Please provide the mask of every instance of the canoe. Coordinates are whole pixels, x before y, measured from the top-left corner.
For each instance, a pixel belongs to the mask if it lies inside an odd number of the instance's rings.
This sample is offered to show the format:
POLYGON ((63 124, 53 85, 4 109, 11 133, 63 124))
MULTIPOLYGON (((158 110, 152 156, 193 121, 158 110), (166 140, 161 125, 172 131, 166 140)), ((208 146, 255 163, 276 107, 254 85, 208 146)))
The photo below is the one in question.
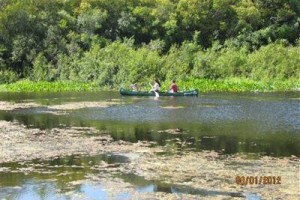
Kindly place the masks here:
MULTIPOLYGON (((135 91, 127 90, 123 88, 120 89, 120 93, 121 95, 136 96, 155 96, 155 94, 154 92, 142 91, 135 91)), ((159 95, 162 96, 198 96, 198 90, 189 90, 191 91, 186 91, 174 93, 164 92, 159 92, 159 95)))

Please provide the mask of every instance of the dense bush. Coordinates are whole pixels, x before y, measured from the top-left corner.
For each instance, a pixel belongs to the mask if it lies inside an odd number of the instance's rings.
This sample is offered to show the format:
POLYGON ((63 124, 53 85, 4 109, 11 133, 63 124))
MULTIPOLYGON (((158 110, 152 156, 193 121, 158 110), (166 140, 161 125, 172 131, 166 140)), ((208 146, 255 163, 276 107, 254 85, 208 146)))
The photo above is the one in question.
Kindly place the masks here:
POLYGON ((300 46, 288 46, 283 44, 279 41, 278 43, 273 43, 262 47, 258 50, 249 55, 249 60, 247 64, 251 68, 252 72, 250 77, 255 80, 284 80, 292 78, 300 78, 300 46))
POLYGON ((60 81, 93 82, 100 86, 112 87, 137 82, 144 85, 156 78, 167 82, 172 79, 188 81, 198 79, 219 80, 239 78, 248 80, 275 81, 294 80, 299 81, 300 57, 299 53, 300 19, 300 1, 271 0, 267 1, 259 0, 216 1, 176 0, 158 0, 154 1, 142 0, 96 0, 48 1, 44 0, 30 1, 17 0, 11 1, 7 0, 0 4, 0 83, 6 83, 13 82, 20 78, 28 78, 34 81, 60 81))
POLYGON ((14 81, 18 80, 18 77, 16 73, 12 71, 6 70, 1 70, 0 73, 0 84, 9 83, 16 82, 14 81))

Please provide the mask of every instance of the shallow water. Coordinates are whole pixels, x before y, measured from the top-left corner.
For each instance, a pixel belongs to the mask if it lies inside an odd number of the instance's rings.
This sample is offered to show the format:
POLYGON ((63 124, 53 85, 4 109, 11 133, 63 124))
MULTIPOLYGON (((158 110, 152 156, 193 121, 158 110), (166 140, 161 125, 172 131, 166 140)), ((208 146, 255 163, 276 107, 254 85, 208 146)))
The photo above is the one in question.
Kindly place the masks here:
MULTIPOLYGON (((0 173, 1 180, 0 181, 0 199, 18 199, 23 200, 40 199, 44 199, 48 200, 53 199, 69 199, 68 192, 77 193, 83 193, 85 198, 96 199, 111 199, 111 196, 107 190, 99 183, 86 183, 72 184, 72 182, 80 181, 89 174, 98 174, 102 172, 92 170, 89 166, 97 165, 104 161, 110 164, 115 164, 120 165, 128 161, 126 156, 109 154, 90 156, 69 156, 46 161, 44 160, 35 160, 30 162, 18 163, 9 163, 1 164, 0 167, 6 167, 11 169, 11 172, 0 173)), ((225 195, 231 197, 248 197, 255 196, 255 194, 247 194, 245 195, 239 192, 226 192, 214 190, 196 189, 192 187, 184 186, 173 184, 168 184, 157 181, 148 180, 134 174, 125 174, 117 173, 114 176, 134 185, 136 192, 140 193, 155 192, 176 193, 179 198, 181 194, 188 194, 201 195, 202 197, 209 196, 225 195)), ((128 192, 116 192, 113 196, 114 199, 131 199, 132 195, 128 192)))
POLYGON ((172 139, 178 138, 186 142, 185 148, 197 150, 217 150, 227 154, 244 153, 256 153, 274 156, 288 156, 293 155, 300 156, 300 150, 299 146, 300 138, 300 92, 288 93, 220 93, 204 94, 197 97, 160 97, 157 101, 152 97, 123 97, 115 92, 98 92, 96 93, 46 93, 34 94, 30 93, 0 94, 0 101, 21 102, 35 102, 44 105, 40 107, 10 111, 0 111, 0 120, 12 121, 16 120, 29 127, 35 127, 45 129, 58 127, 83 126, 96 127, 97 129, 110 131, 114 138, 134 142, 141 140, 154 141, 161 145, 172 143, 172 139), (54 115, 52 110, 45 106, 68 103, 89 102, 102 102, 114 102, 118 104, 107 107, 92 107, 70 110, 67 115, 54 115), (160 131, 178 128, 183 134, 165 134, 160 131))
POLYGON ((10 172, 0 172, 0 199, 24 199, 28 200, 35 199, 69 199, 66 193, 71 191, 76 192, 83 192, 88 197, 98 196, 96 199, 106 199, 107 193, 102 189, 101 185, 91 184, 79 184, 73 185, 70 183, 82 180, 84 179, 86 175, 100 172, 91 169, 91 166, 99 165, 102 162, 109 164, 119 165, 128 161, 127 157, 121 155, 103 154, 104 155, 88 156, 81 156, 75 155, 64 157, 59 157, 52 160, 39 160, 39 159, 28 162, 20 163, 6 163, 0 164, 0 167, 5 167, 10 169, 10 172))
MULTIPOLYGON (((294 155, 300 157, 300 92, 284 93, 214 93, 202 94, 198 97, 161 97, 157 99, 150 97, 122 97, 116 92, 85 92, 81 93, 0 93, 0 100, 18 103, 34 102, 42 105, 34 108, 18 109, 10 111, 0 111, 0 120, 17 121, 29 128, 49 129, 59 127, 69 127, 73 126, 92 127, 109 132, 114 139, 134 142, 145 140, 153 142, 153 146, 162 145, 186 151, 214 150, 226 154, 246 153, 250 156, 268 155, 278 157, 294 155), (112 102, 116 104, 109 106, 94 106, 69 110, 68 111, 52 109, 52 105, 79 103, 80 102, 112 102)), ((74 185, 68 183, 85 179, 88 174, 102 174, 98 171, 91 168, 104 161, 113 166, 128 162, 125 156, 107 154, 109 155, 85 156, 72 156, 50 160, 36 160, 26 163, 2 163, 0 167, 10 169, 6 172, 0 172, 0 199, 70 199, 67 192, 82 193, 89 199, 111 199, 107 192, 102 186, 101 182, 97 184, 91 183, 82 183, 74 185), (31 167, 35 169, 30 171, 31 167)), ((228 193, 220 191, 210 191, 146 180, 133 174, 113 173, 113 177, 117 177, 136 186, 135 191, 139 193, 159 191, 169 193, 179 193, 198 194, 202 196, 208 196, 223 195, 231 197, 243 197, 247 199, 261 199, 256 194, 250 193, 245 195, 238 193, 228 193)), ((120 191, 114 195, 112 199, 131 199, 130 193, 120 191)))

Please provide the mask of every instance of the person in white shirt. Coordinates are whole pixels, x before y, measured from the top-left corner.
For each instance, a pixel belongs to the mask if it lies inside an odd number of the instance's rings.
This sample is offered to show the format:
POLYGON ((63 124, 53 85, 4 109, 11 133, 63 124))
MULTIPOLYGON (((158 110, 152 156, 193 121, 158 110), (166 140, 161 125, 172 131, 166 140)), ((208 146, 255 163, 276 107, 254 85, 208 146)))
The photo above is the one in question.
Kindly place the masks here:
POLYGON ((160 90, 161 85, 159 81, 156 79, 154 85, 152 86, 152 90, 151 91, 155 92, 159 92, 160 90))
POLYGON ((132 90, 133 91, 139 91, 139 87, 138 87, 137 83, 133 83, 135 84, 131 84, 130 86, 132 90))

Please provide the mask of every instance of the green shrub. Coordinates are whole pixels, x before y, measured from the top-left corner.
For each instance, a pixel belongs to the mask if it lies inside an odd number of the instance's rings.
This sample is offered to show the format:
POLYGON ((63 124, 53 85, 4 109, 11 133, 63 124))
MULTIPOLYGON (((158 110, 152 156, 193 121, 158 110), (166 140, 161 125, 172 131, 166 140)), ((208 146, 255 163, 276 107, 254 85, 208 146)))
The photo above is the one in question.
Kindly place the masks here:
POLYGON ((38 81, 53 81, 57 80, 58 76, 58 70, 51 65, 52 64, 48 62, 43 53, 39 53, 35 60, 34 60, 32 73, 31 78, 31 80, 38 81))
POLYGON ((300 78, 300 55, 299 57, 300 47, 286 46, 281 43, 273 43, 266 46, 261 47, 260 49, 249 55, 248 62, 249 67, 252 69, 251 74, 251 78, 255 80, 286 80, 292 78, 300 78))
POLYGON ((18 80, 18 77, 16 73, 10 70, 1 70, 0 73, 0 84, 12 83, 18 80))

